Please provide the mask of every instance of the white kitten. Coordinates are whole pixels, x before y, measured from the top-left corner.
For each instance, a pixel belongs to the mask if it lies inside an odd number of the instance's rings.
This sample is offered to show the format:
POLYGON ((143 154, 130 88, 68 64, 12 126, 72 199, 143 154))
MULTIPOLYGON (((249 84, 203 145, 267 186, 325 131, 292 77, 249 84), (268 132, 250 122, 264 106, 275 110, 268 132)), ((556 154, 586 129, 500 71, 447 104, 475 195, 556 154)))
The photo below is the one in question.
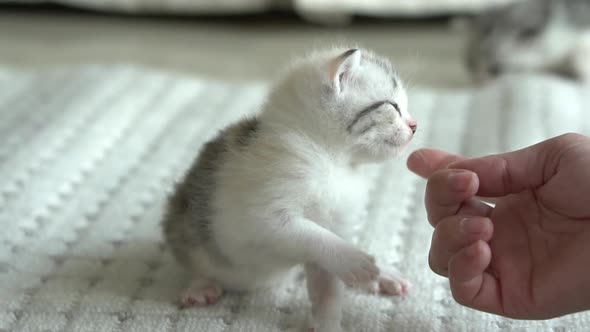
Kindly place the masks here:
POLYGON ((332 49, 313 54, 296 62, 286 76, 275 86, 263 111, 257 118, 244 121, 227 129, 205 146, 194 164, 171 198, 163 223, 166 238, 175 255, 193 274, 193 282, 183 295, 182 301, 185 306, 215 303, 223 290, 249 290, 268 286, 278 281, 295 266, 304 264, 312 307, 313 327, 318 331, 340 331, 342 285, 372 286, 386 295, 404 295, 407 291, 408 283, 394 270, 380 273, 373 257, 352 245, 349 240, 359 215, 367 201, 362 164, 382 162, 395 156, 410 142, 416 129, 416 122, 407 111, 407 96, 402 82, 388 61, 365 50, 332 49))

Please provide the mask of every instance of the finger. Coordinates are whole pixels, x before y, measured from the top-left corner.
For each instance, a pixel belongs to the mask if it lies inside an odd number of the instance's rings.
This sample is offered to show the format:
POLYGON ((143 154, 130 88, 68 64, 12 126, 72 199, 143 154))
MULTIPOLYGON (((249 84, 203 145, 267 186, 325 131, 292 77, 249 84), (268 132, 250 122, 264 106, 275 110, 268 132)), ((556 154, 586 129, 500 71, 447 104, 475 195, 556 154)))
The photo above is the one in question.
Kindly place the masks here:
POLYGON ((575 135, 564 135, 543 142, 524 149, 508 153, 460 161, 450 164, 448 168, 466 169, 475 172, 480 180, 478 195, 486 197, 497 197, 520 192, 524 190, 537 188, 545 183, 556 173, 561 153, 568 144, 577 139, 575 135))
MULTIPOLYGON (((440 169, 447 168, 448 165, 465 159, 464 157, 433 149, 422 149, 416 151, 411 154, 407 161, 407 165, 410 170, 420 176, 427 178, 434 172, 440 169)), ((494 203, 496 201, 492 198, 488 198, 485 200, 494 203)))
POLYGON ((473 197, 478 190, 479 182, 477 176, 471 171, 445 169, 433 173, 428 180, 425 197, 425 203, 428 219, 431 224, 435 225, 437 221, 445 217, 456 214, 460 208, 463 202, 473 197))
POLYGON ((475 216, 490 217, 494 209, 493 207, 481 201, 476 197, 467 200, 462 203, 459 209, 456 214, 466 216, 475 216))
POLYGON ((463 157, 448 153, 440 150, 430 149, 421 149, 412 153, 407 160, 407 165, 410 170, 420 176, 426 178, 436 171, 445 168, 451 163, 463 160, 463 157))
POLYGON ((448 276, 448 268, 450 259, 460 250, 478 241, 488 241, 492 238, 493 232, 493 225, 490 219, 483 217, 475 217, 451 216, 439 222, 433 234, 429 257, 429 264, 432 271, 443 276, 448 276))
POLYGON ((479 310, 497 314, 502 314, 501 290, 498 280, 493 276, 485 271, 489 266, 491 259, 491 251, 489 245, 483 241, 479 241, 462 250, 452 257, 449 263, 449 280, 452 293, 455 300, 462 305, 479 310))

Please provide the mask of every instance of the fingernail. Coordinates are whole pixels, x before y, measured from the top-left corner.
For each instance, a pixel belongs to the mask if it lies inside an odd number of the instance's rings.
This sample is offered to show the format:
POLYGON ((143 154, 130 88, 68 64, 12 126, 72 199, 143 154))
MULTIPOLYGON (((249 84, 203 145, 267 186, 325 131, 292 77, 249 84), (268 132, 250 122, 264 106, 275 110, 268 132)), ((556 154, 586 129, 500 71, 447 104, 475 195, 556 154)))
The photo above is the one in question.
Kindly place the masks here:
POLYGON ((465 253, 468 258, 472 258, 476 257, 479 253, 478 243, 477 242, 469 246, 465 251, 465 253))
POLYGON ((452 190, 460 192, 461 191, 465 191, 469 186, 473 178, 473 173, 469 171, 456 171, 458 172, 451 173, 448 178, 449 183, 452 190))
POLYGON ((464 233, 473 234, 477 234, 481 232, 481 224, 482 224, 480 220, 471 218, 465 218, 461 220, 460 224, 462 229, 464 233))

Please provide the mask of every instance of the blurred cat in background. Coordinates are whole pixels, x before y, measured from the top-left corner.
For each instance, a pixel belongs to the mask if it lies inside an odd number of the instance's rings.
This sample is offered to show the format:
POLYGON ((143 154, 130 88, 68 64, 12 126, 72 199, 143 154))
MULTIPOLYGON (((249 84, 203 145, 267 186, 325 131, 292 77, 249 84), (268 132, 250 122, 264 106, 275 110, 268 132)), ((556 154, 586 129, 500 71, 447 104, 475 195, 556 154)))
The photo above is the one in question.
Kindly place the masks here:
POLYGON ((467 50, 467 66, 475 82, 483 82, 507 72, 550 72, 578 79, 585 82, 590 82, 590 0, 520 0, 506 6, 492 9, 477 17, 471 30, 467 50))

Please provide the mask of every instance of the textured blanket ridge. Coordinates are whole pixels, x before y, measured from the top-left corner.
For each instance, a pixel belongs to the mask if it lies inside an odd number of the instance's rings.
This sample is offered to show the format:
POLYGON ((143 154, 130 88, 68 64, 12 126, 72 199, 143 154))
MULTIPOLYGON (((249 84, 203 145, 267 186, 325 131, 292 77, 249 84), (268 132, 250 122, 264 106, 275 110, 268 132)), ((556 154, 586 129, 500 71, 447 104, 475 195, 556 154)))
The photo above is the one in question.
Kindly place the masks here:
MULTIPOLYGON (((250 294, 229 294, 213 307, 179 310, 175 301, 187 278, 163 244, 158 225, 164 200, 172 185, 195 156, 201 145, 222 127, 259 108, 268 87, 263 83, 233 84, 178 76, 129 66, 92 66, 35 71, 0 68, 0 331, 211 331, 298 331, 304 326, 309 305, 301 275, 272 290, 250 294)), ((543 322, 513 321, 466 309, 453 302, 445 280, 428 271, 427 252, 431 234, 422 203, 425 182, 406 171, 403 158, 382 166, 374 176, 371 204, 367 207, 367 222, 360 230, 357 244, 377 256, 381 264, 395 264, 414 284, 413 294, 405 300, 380 298, 353 292, 347 293, 344 324, 347 331, 589 331, 590 314, 583 313, 543 322)), ((411 90, 411 111, 421 124, 415 146, 431 146, 473 156, 515 149, 569 131, 590 134, 590 91, 574 84, 543 77, 509 77, 480 90, 411 90)))

